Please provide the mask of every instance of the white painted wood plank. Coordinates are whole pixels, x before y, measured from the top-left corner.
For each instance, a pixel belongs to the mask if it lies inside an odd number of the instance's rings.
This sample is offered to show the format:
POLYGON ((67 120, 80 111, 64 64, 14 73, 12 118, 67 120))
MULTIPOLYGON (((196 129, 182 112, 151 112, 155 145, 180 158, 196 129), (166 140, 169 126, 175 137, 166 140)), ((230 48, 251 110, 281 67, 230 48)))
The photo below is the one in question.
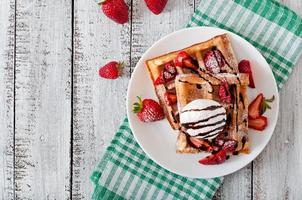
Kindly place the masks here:
POLYGON ((223 183, 215 195, 213 199, 217 200, 220 199, 224 199, 229 200, 227 199, 238 200, 250 200, 251 198, 251 176, 251 164, 248 165, 248 166, 230 175, 224 177, 224 179, 223 183))
POLYGON ((39 1, 26 0, 22 1, 17 1, 16 48, 16 86, 15 107, 16 111, 15 115, 16 119, 15 139, 16 179, 16 199, 69 199, 70 177, 70 160, 71 106, 71 88, 70 88, 71 76, 71 4, 69 0, 56 1, 52 0, 48 1, 44 0, 39 1))
MULTIPOLYGON (((301 147, 302 143, 302 138, 300 132, 302 127, 301 122, 302 118, 301 111, 301 103, 302 97, 301 86, 302 82, 300 74, 302 73, 301 67, 302 63, 302 58, 300 58, 288 82, 282 90, 280 94, 281 97, 279 119, 275 132, 270 143, 263 153, 259 156, 257 164, 254 165, 254 195, 255 199, 300 199, 302 195, 302 187, 301 189, 302 182, 299 177, 302 177, 302 151, 301 147)), ((301 17, 302 11, 302 2, 296 1, 287 1, 289 0, 281 2, 298 12, 301 17)))
MULTIPOLYGON (((278 122, 275 131, 269 144, 265 149, 265 151, 258 157, 254 163, 254 181, 253 179, 254 190, 253 194, 254 198, 259 200, 266 199, 295 199, 300 200, 302 196, 302 145, 302 137, 301 133, 302 127, 301 120, 302 122, 302 88, 301 90, 302 81, 301 77, 302 71, 302 58, 300 58, 288 81, 280 93, 280 109, 278 122)), ((301 16, 302 14, 302 2, 294 0, 282 0, 281 2, 293 9, 301 16)))
POLYGON ((180 29, 185 28, 188 21, 189 21, 194 10, 194 0, 180 0, 168 1, 165 10, 159 15, 155 15, 149 11, 145 3, 140 0, 133 0, 133 11, 132 34, 132 53, 131 51, 132 58, 131 67, 134 68, 137 61, 148 48, 155 42, 164 36, 170 33, 180 29))
MULTIPOLYGON (((74 106, 73 127, 74 131, 73 152, 73 176, 72 195, 73 199, 90 199, 93 191, 93 186, 89 178, 94 168, 100 160, 101 154, 105 151, 105 147, 110 141, 126 114, 125 106, 126 92, 128 82, 130 75, 130 69, 129 65, 130 57, 130 22, 124 25, 120 25, 108 19, 102 12, 99 6, 93 1, 86 1, 76 0, 74 14, 75 18, 74 23, 75 28, 74 47, 74 106), (98 74, 99 67, 112 60, 119 60, 124 61, 126 65, 123 77, 113 81, 100 78, 98 74)), ((129 12, 129 19, 131 15, 129 12)))
POLYGON ((14 161, 14 133, 13 129, 14 101, 14 33, 15 35, 14 28, 15 13, 14 10, 15 8, 13 0, 3 0, 0 4, 0 73, 0 132, 0 160, 0 199, 14 199, 14 177, 14 169, 13 165, 14 161))

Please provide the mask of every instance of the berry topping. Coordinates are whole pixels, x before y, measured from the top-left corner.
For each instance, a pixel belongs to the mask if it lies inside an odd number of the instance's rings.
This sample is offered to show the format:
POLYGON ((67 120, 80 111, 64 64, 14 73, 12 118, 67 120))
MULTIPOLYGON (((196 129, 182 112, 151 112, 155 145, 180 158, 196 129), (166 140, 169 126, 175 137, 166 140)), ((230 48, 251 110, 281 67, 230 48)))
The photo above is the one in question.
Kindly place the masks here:
POLYGON ((112 61, 108 63, 99 69, 99 75, 104 78, 109 79, 117 79, 120 74, 121 74, 123 66, 123 63, 119 63, 115 61, 112 61))
POLYGON ((165 63, 164 69, 169 73, 175 75, 177 72, 175 66, 171 63, 167 63, 166 65, 165 63))
POLYGON ((227 152, 234 152, 236 150, 237 146, 237 141, 233 140, 228 140, 224 142, 222 149, 226 151, 227 152))
POLYGON ((105 15, 109 18, 117 23, 122 24, 128 22, 128 7, 124 0, 101 0, 100 4, 102 5, 102 9, 105 15))
POLYGON ((267 118, 264 116, 259 116, 259 117, 255 119, 250 119, 249 117, 248 123, 248 127, 253 129, 261 131, 265 129, 267 125, 268 121, 267 123, 267 118))
POLYGON ((245 73, 249 75, 249 87, 254 88, 255 88, 255 86, 252 73, 250 62, 247 60, 242 60, 241 62, 240 60, 239 67, 239 72, 241 73, 245 73))
POLYGON ((175 93, 167 92, 164 94, 164 98, 167 104, 170 105, 174 105, 177 101, 177 97, 175 93))
POLYGON ((150 11, 157 15, 161 13, 165 7, 168 0, 145 0, 145 2, 150 11))
POLYGON ((169 63, 165 64, 163 71, 161 73, 154 82, 155 85, 163 84, 173 80, 176 76, 177 72, 175 67, 172 63, 169 63))
POLYGON ((180 51, 174 61, 174 62, 177 67, 181 67, 190 68, 196 70, 198 68, 197 65, 188 53, 184 51, 180 51))
POLYGON ((165 82, 165 81, 163 77, 163 71, 157 78, 154 82, 154 85, 158 85, 166 83, 165 82))
POLYGON ((220 164, 224 162, 225 162, 226 158, 226 152, 225 150, 221 150, 215 154, 211 155, 208 156, 200 160, 199 161, 200 164, 209 165, 213 165, 220 164))
POLYGON ((232 101, 231 95, 229 90, 229 86, 226 80, 222 80, 219 88, 219 96, 220 100, 224 103, 230 104, 232 101))
POLYGON ((213 147, 210 144, 210 143, 205 140, 200 138, 190 137, 190 142, 197 148, 208 152, 212 152, 213 151, 213 147))
POLYGON ((217 49, 211 49, 213 50, 208 50, 204 55, 204 61, 206 69, 210 72, 216 74, 216 73, 220 73, 222 67, 224 67, 225 63, 222 53, 217 49))
POLYGON ((134 103, 133 112, 137 114, 138 118, 143 122, 151 122, 160 120, 164 118, 164 114, 162 109, 160 105, 155 101, 152 99, 145 99, 142 101, 143 100, 139 97, 136 98, 138 98, 138 102, 134 103))

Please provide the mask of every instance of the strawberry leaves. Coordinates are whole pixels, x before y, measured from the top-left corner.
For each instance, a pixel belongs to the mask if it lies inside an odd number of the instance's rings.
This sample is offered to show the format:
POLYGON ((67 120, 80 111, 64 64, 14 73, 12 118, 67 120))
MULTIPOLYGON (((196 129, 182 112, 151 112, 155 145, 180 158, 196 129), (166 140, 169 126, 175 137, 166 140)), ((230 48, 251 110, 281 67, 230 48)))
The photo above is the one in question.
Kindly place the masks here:
POLYGON ((274 94, 270 99, 268 99, 264 98, 261 104, 260 111, 260 113, 261 115, 265 113, 267 109, 271 109, 271 106, 269 104, 273 102, 275 98, 274 94))

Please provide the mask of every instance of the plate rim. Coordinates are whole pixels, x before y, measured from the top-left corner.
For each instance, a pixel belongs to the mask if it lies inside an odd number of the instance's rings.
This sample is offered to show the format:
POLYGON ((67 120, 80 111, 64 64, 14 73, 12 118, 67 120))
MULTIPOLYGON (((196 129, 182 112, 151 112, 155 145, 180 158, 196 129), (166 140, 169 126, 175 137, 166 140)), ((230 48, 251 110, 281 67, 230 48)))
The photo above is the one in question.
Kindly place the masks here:
MULTIPOLYGON (((140 141, 137 137, 134 130, 133 125, 131 122, 131 117, 129 117, 132 111, 130 106, 131 102, 129 102, 130 96, 130 92, 133 80, 134 79, 132 75, 138 70, 138 65, 145 62, 143 60, 147 53, 157 45, 167 38, 172 36, 172 35, 191 30, 208 28, 215 29, 219 31, 224 31, 224 32, 233 34, 240 38, 246 42, 259 53, 269 67, 269 71, 274 77, 273 72, 270 66, 267 62, 265 58, 260 51, 244 38, 233 32, 220 28, 209 26, 198 26, 196 27, 189 27, 180 29, 170 33, 162 37, 158 40, 153 43, 141 56, 134 68, 129 81, 127 89, 126 104, 127 116, 130 128, 136 141, 147 156, 158 165, 163 168, 175 174, 190 178, 213 178, 222 177, 236 172, 245 167, 256 159, 263 151, 267 146, 271 139, 273 134, 274 134, 278 119, 279 115, 279 109, 280 99, 279 92, 275 77, 273 80, 274 88, 277 91, 276 96, 276 114, 273 126, 272 132, 269 137, 266 144, 262 148, 252 159, 245 164, 235 170, 231 170, 226 173, 222 175, 220 174, 216 176, 193 176, 176 171, 172 169, 169 169, 160 162, 152 157, 144 148, 140 141)), ((221 33, 217 33, 217 35, 219 34, 221 33)))

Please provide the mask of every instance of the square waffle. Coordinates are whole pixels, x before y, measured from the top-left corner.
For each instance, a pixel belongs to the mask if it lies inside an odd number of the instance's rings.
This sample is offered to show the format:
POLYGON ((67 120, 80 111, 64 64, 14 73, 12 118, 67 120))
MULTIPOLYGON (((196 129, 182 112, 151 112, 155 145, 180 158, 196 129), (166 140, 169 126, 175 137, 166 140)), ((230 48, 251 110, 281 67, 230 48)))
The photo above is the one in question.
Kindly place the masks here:
MULTIPOLYGON (((159 77, 162 72, 166 63, 173 63, 177 55, 181 51, 185 51, 195 60, 198 65, 198 70, 193 73, 199 73, 203 78, 211 79, 214 83, 215 79, 207 70, 205 66, 204 60, 204 56, 207 51, 213 49, 218 49, 222 54, 227 64, 224 69, 225 72, 230 73, 238 73, 238 62, 234 54, 233 50, 231 46, 230 40, 227 34, 223 34, 215 37, 207 41, 196 44, 184 49, 166 54, 152 59, 147 60, 145 63, 147 67, 152 81, 154 82, 159 77)), ((165 93, 168 92, 175 93, 175 86, 174 79, 164 84, 154 85, 157 96, 168 120, 172 128, 176 130, 180 128, 179 123, 178 109, 176 105, 168 105, 165 101, 165 93)), ((192 73, 193 70, 176 67, 177 74, 181 74, 192 73)))
MULTIPOLYGON (((216 137, 226 140, 232 139, 237 142, 237 146, 236 151, 244 152, 248 152, 249 147, 248 140, 248 111, 247 88, 249 82, 249 78, 247 74, 235 74, 224 73, 215 75, 216 78, 214 82, 210 80, 203 78, 199 75, 193 74, 184 74, 176 76, 175 84, 178 103, 178 108, 180 111, 189 103, 197 99, 209 99, 217 101, 225 108, 227 117, 226 121, 227 121, 225 129, 216 137), (230 92, 233 97, 233 101, 229 104, 221 102, 218 92, 221 81, 226 81, 230 87, 230 92)), ((177 141, 177 153, 196 153, 201 151, 192 145, 184 129, 181 127, 177 141)))

